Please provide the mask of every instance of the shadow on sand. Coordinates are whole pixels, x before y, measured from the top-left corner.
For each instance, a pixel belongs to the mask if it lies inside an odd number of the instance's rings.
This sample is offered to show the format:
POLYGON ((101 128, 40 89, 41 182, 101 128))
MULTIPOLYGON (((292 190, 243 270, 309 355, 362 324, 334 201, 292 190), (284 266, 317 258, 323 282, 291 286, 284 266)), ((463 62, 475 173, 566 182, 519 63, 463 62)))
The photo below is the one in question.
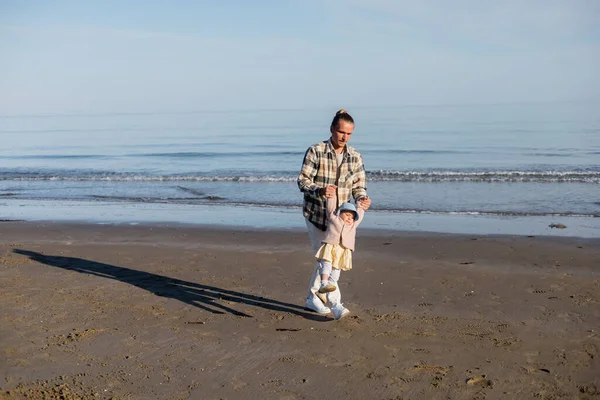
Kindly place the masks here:
POLYGON ((158 296, 176 299, 182 302, 216 314, 223 314, 230 313, 237 316, 252 317, 248 314, 238 311, 219 302, 221 300, 257 307, 269 310, 291 313, 314 321, 324 321, 329 318, 307 311, 304 307, 267 298, 177 279, 151 273, 73 257, 51 256, 27 250, 13 249, 13 252, 26 256, 34 261, 51 266, 123 282, 151 292, 158 296))

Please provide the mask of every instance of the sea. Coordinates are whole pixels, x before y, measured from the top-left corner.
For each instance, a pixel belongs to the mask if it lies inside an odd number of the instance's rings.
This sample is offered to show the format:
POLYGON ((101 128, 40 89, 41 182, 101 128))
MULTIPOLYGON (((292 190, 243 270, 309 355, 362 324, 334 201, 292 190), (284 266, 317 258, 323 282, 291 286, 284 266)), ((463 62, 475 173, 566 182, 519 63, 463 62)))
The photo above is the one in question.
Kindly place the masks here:
MULTIPOLYGON (((287 110, 231 110, 171 112, 0 116, 0 220, 77 221, 105 224, 167 223, 230 226, 273 229, 293 229, 305 227, 301 211, 302 197, 296 182, 306 148, 330 137, 329 126, 336 108, 308 108, 287 110)), ((372 205, 363 224, 367 229, 422 232, 600 237, 600 103, 557 103, 436 106, 367 107, 347 108, 357 123, 349 144, 363 155, 372 205)))

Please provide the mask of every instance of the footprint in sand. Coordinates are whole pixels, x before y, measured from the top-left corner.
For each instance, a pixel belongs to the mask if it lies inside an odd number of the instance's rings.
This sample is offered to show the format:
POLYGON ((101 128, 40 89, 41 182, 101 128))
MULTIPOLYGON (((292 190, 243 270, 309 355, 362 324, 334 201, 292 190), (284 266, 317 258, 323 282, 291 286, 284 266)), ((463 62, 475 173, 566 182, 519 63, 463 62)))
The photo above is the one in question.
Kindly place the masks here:
POLYGON ((532 288, 528 288, 527 291, 528 292, 532 294, 543 294, 547 293, 547 290, 541 289, 532 288))
POLYGON ((425 364, 421 364, 419 365, 414 365, 413 369, 416 371, 420 371, 431 372, 439 374, 445 374, 454 367, 452 366, 445 367, 443 366, 429 365, 425 364))

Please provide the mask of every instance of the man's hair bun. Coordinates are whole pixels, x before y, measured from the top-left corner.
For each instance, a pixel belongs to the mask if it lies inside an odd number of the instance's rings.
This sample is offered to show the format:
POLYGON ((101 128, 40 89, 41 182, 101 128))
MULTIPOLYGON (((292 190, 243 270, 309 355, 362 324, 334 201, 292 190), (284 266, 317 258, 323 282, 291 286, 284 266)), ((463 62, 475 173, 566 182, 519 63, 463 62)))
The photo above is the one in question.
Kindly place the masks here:
POLYGON ((332 129, 336 129, 338 124, 340 120, 348 122, 354 124, 354 121, 351 115, 344 109, 339 109, 336 113, 332 121, 331 126, 332 129))

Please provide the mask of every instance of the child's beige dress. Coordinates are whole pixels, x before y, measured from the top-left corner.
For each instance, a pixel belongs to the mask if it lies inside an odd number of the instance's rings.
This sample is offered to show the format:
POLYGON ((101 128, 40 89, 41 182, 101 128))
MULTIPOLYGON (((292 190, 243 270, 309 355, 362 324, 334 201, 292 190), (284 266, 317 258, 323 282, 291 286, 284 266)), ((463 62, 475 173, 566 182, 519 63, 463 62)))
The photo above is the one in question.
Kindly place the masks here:
POLYGON ((345 248, 339 244, 335 245, 328 243, 323 243, 315 255, 315 258, 325 260, 331 262, 333 268, 338 269, 345 271, 352 269, 352 250, 345 248))

